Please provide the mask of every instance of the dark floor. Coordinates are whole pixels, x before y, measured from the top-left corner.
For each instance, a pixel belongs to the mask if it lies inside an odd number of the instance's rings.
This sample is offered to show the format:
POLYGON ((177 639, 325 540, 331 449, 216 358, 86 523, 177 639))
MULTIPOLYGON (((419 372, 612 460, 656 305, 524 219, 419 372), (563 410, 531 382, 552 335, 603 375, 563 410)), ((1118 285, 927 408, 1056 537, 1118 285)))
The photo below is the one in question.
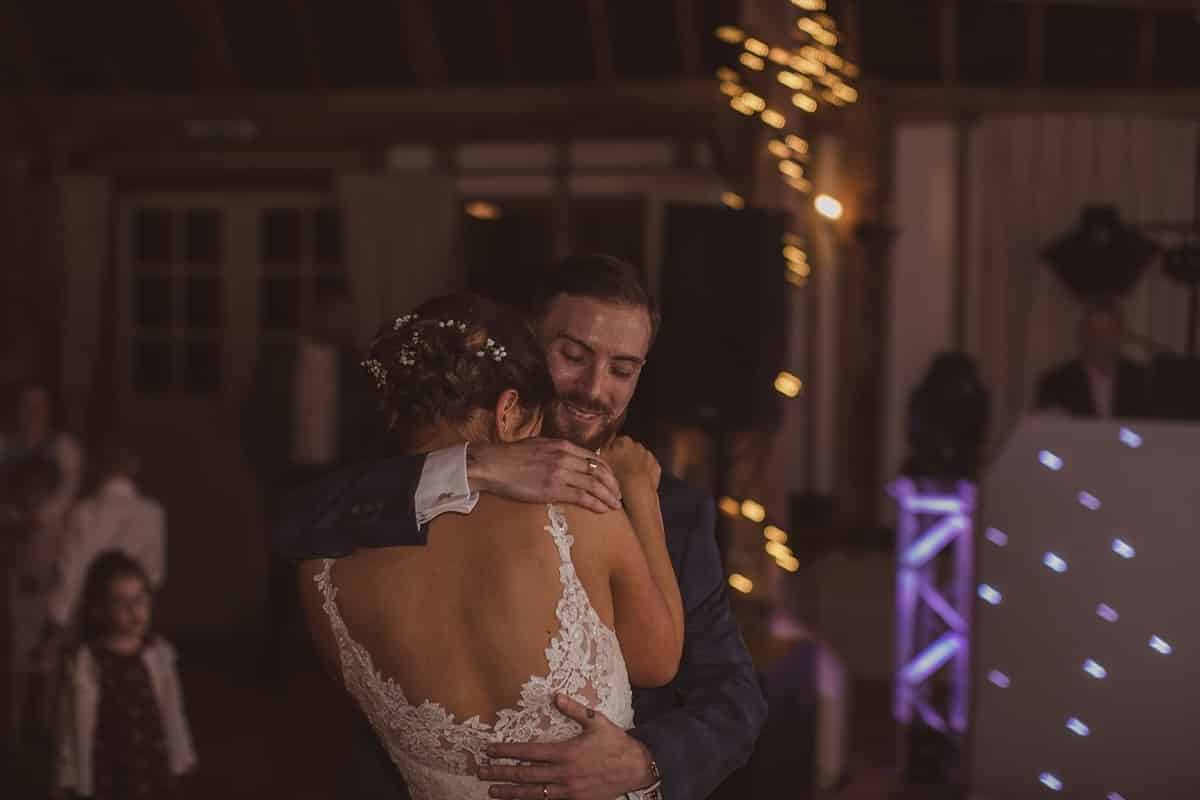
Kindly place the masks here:
MULTIPOLYGON (((253 644, 241 645, 181 645, 181 678, 200 762, 196 772, 182 780, 180 800, 207 798, 260 798, 283 797, 298 800, 335 797, 335 775, 343 755, 351 709, 322 674, 310 652, 297 644, 290 659, 294 669, 277 681, 263 681, 258 675, 253 644)), ((845 784, 827 795, 842 800, 861 800, 898 797, 894 778, 895 738, 889 710, 889 685, 879 681, 859 681, 854 684, 851 709, 849 770, 845 784)), ((6 789, 0 795, 38 800, 38 794, 27 790, 10 795, 6 789)))

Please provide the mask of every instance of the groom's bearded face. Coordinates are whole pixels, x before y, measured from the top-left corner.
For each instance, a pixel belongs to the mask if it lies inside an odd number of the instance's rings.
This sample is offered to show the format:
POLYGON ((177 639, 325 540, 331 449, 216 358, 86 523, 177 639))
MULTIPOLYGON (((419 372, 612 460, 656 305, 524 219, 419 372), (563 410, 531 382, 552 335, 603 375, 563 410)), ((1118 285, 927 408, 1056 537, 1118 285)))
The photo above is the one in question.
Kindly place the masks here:
POLYGON ((558 401, 546 416, 542 435, 562 438, 589 449, 597 449, 613 438, 624 422, 651 340, 650 315, 641 307, 613 303, 580 296, 560 295, 550 305, 542 322, 542 334, 546 349, 548 366, 558 394, 558 401))

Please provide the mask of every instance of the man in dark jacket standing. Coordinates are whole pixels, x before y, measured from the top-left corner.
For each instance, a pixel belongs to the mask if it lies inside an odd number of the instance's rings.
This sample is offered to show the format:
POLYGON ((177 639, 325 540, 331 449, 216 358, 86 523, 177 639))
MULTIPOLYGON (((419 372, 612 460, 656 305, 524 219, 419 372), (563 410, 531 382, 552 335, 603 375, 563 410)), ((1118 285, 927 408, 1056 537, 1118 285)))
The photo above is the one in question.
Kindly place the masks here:
POLYGON ((1124 357, 1121 350, 1125 337, 1123 314, 1117 300, 1105 298, 1090 301, 1085 307, 1080 324, 1080 356, 1044 374, 1037 387, 1036 405, 1039 410, 1055 410, 1078 417, 1123 418, 1146 416, 1149 412, 1147 373, 1144 367, 1124 357))

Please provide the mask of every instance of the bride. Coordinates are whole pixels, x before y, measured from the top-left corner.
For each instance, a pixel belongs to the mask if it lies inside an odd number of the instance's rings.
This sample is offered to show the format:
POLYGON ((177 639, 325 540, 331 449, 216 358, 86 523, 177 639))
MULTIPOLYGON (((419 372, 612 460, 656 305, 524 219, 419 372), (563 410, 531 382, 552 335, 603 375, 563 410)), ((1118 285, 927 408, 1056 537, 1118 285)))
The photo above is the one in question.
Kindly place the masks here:
MULTIPOLYGON (((649 453, 628 439, 620 439, 603 453, 620 483, 626 511, 597 514, 579 507, 528 504, 484 494, 470 515, 442 514, 428 525, 428 546, 363 549, 345 558, 305 561, 300 568, 301 594, 309 627, 324 665, 355 699, 417 800, 488 797, 488 785, 476 776, 492 742, 562 741, 579 735, 580 725, 554 708, 555 695, 567 696, 627 729, 634 724, 630 683, 656 687, 672 680, 681 656, 684 626, 680 593, 668 555, 657 495, 659 465, 649 453)), ((428 452, 462 443, 507 442, 539 435, 544 410, 556 397, 539 342, 516 312, 478 297, 462 294, 435 299, 396 321, 375 338, 365 365, 379 386, 392 431, 407 453, 428 452)), ((546 784, 542 797, 566 797, 565 786, 546 784)))

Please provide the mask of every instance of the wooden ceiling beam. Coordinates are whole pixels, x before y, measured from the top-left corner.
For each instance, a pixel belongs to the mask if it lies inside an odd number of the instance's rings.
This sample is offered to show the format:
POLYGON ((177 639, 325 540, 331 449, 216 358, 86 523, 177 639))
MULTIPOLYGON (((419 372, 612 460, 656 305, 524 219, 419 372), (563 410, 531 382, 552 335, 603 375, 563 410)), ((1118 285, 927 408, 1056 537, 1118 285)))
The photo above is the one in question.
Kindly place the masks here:
POLYGON ((1094 113, 1176 115, 1200 115, 1200 88, 1158 89, 1134 88, 1054 88, 1043 86, 961 86, 951 87, 939 84, 919 84, 866 80, 861 92, 887 105, 898 118, 929 117, 949 117, 993 113, 1094 113))
POLYGON ((0 4, 0 40, 11 64, 20 73, 24 88, 31 93, 49 93, 52 89, 50 82, 45 73, 42 62, 37 55, 31 25, 14 2, 0 4))
POLYGON ((326 85, 320 63, 319 50, 312 14, 306 0, 289 0, 289 4, 299 37, 301 41, 304 65, 310 87, 316 90, 324 90, 326 85))
POLYGON ((701 42, 698 37, 698 29, 696 15, 696 5, 693 0, 674 0, 675 17, 682 64, 684 74, 690 77, 699 75, 701 66, 701 42))
POLYGON ((446 83, 448 75, 446 58, 434 24, 432 7, 429 0, 398 0, 405 19, 406 39, 410 69, 421 84, 428 86, 439 86, 446 83))
POLYGON ((508 0, 489 0, 494 23, 503 76, 506 81, 511 82, 518 80, 518 74, 513 35, 513 23, 511 7, 508 0))
POLYGON ((1185 11, 1196 12, 1200 10, 1195 0, 999 0, 1003 2, 1026 5, 1044 5, 1048 4, 1096 8, 1108 8, 1149 11, 1185 11))
POLYGON ((204 83, 207 88, 222 89, 233 89, 241 85, 240 76, 233 55, 222 11, 217 0, 180 0, 179 4, 190 28, 203 62, 202 68, 208 75, 204 83))
POLYGON ((607 8, 605 0, 587 0, 587 4, 590 21, 590 37, 592 45, 594 68, 598 79, 602 82, 612 82, 615 78, 615 73, 609 21, 607 8))
POLYGON ((275 146, 316 147, 331 143, 385 146, 400 142, 482 138, 538 138, 550 129, 571 136, 705 135, 723 109, 722 99, 710 79, 673 80, 501 87, 454 87, 393 90, 334 90, 320 94, 231 92, 223 95, 84 95, 52 99, 50 109, 57 128, 70 132, 72 152, 100 152, 155 147, 164 149, 265 148, 275 146), (188 136, 188 129, 215 132, 245 129, 248 134, 231 139, 204 139, 188 136))
POLYGON ((952 86, 960 82, 960 45, 959 28, 960 0, 941 0, 939 25, 940 43, 940 63, 942 82, 952 86))

